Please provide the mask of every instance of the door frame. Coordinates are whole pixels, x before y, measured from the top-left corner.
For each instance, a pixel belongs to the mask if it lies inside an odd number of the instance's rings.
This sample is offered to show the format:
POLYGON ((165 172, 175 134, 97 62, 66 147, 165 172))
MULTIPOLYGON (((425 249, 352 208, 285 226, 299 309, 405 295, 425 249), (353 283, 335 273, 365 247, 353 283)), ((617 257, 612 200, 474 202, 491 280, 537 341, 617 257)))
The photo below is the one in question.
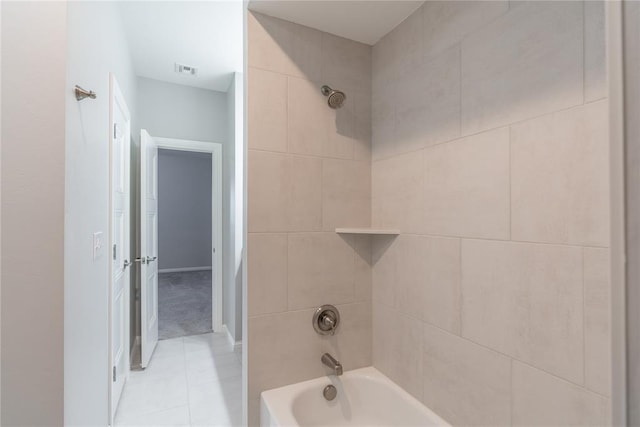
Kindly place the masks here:
MULTIPOLYGON (((114 110, 117 104, 125 113, 131 126, 131 114, 123 94, 113 73, 109 73, 109 171, 108 186, 109 190, 108 209, 108 230, 106 239, 108 243, 107 249, 108 259, 108 334, 107 338, 108 346, 108 365, 107 369, 108 381, 108 397, 109 425, 114 425, 115 409, 113 399, 113 371, 114 367, 113 352, 113 334, 114 306, 113 293, 114 289, 113 272, 113 258, 111 250, 114 244, 113 237, 113 230, 114 188, 113 184, 114 172, 114 160, 113 156, 114 144, 114 110)), ((130 371, 130 291, 132 277, 131 273, 132 269, 131 263, 126 273, 129 277, 124 290, 125 305, 124 324, 124 348, 129 350, 124 356, 125 364, 125 372, 119 374, 125 376, 125 387, 130 371)), ((123 168, 129 175, 129 209, 128 216, 129 226, 125 228, 125 234, 128 238, 128 245, 123 249, 128 256, 126 261, 133 262, 130 258, 131 232, 130 220, 131 216, 131 196, 130 185, 131 175, 130 162, 131 128, 127 129, 129 143, 125 154, 127 160, 123 168)))
POLYGON ((223 325, 223 297, 222 280, 223 274, 222 219, 222 144, 217 142, 208 142, 158 137, 154 136, 158 149, 168 149, 178 151, 186 151, 193 152, 210 153, 212 157, 212 252, 212 294, 213 298, 212 317, 212 329, 216 332, 221 332, 223 325), (213 272, 213 266, 217 267, 213 272))

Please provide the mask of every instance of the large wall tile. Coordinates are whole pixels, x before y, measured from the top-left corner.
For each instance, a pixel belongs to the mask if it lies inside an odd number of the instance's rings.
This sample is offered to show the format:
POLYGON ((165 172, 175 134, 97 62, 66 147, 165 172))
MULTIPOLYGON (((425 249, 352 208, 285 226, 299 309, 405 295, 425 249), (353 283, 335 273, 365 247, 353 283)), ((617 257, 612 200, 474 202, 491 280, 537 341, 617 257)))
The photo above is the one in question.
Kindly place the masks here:
POLYGON ((289 205, 289 231, 304 231, 317 230, 321 229, 322 177, 322 164, 320 159, 292 156, 290 157, 291 171, 290 179, 291 191, 291 197, 289 205))
POLYGON ((287 231, 289 224, 288 208, 290 204, 290 161, 289 156, 249 150, 248 156, 248 232, 273 231, 287 231))
POLYGON ((509 1, 430 1, 425 3, 424 10, 424 53, 426 58, 430 58, 440 53, 444 50, 461 41, 466 36, 506 12, 509 8, 509 1))
POLYGON ((342 237, 333 232, 328 233, 299 233, 289 234, 288 245, 288 308, 292 310, 317 306, 328 303, 336 305, 355 301, 355 258, 352 242, 348 241, 353 236, 342 237))
POLYGON ((511 385, 511 359, 495 352, 426 324, 424 328, 423 359, 424 366, 423 375, 424 388, 423 403, 454 425, 465 426, 481 425, 488 426, 503 426, 510 425, 511 385))
POLYGON ((411 235, 401 235, 394 241, 392 246, 376 264, 375 277, 376 299, 388 305, 392 305, 405 314, 425 321, 454 333, 460 334, 460 243, 458 239, 439 238, 411 235), (396 263, 389 267, 388 263, 396 263), (387 269, 386 275, 382 270, 387 269))
POLYGON ((583 15, 581 2, 563 1, 559 2, 528 2, 512 9, 464 40, 462 44, 462 134, 466 135, 583 103, 583 15))
POLYGON ((461 301, 460 278, 461 267, 460 260, 460 240, 456 239, 428 237, 426 241, 426 253, 423 261, 426 266, 426 274, 424 288, 423 312, 422 317, 425 321, 456 334, 460 334, 460 305, 461 301))
POLYGON ((397 261, 397 245, 398 239, 394 237, 374 237, 372 241, 372 299, 391 306, 395 305, 397 261))
POLYGON ((518 426, 602 426, 609 425, 608 416, 608 400, 575 385, 519 362, 513 360, 513 425, 518 426))
POLYGON ((374 227, 387 228, 398 228, 404 233, 418 233, 424 229, 423 218, 423 160, 422 152, 414 152, 387 159, 374 162, 372 166, 372 223, 374 227))
POLYGON ((249 380, 248 395, 249 399, 258 399, 262 391, 326 375, 329 373, 320 360, 323 353, 328 352, 338 359, 346 371, 371 365, 371 308, 369 303, 356 303, 358 304, 337 305, 342 321, 335 335, 321 336, 316 333, 311 324, 314 309, 295 311, 249 318, 248 333, 250 345, 248 349, 248 362, 249 380))
POLYGON ((602 246, 607 246, 609 241, 609 188, 607 100, 597 102, 537 118, 512 126, 512 238, 516 240, 602 246))
POLYGON ((248 65, 289 75, 306 78, 312 80, 321 80, 321 58, 322 32, 286 21, 249 11, 247 15, 248 35, 248 65))
POLYGON ((348 99, 342 108, 333 111, 327 104, 327 99, 321 92, 321 84, 297 78, 289 78, 288 93, 288 145, 290 153, 348 159, 354 159, 354 146, 357 140, 356 129, 356 112, 355 99, 348 99))
POLYGON ((322 159, 286 155, 250 150, 249 154, 248 191, 248 224, 249 232, 312 231, 321 230, 322 224, 322 159))
POLYGON ((472 240, 462 240, 462 336, 579 384, 583 383, 583 298, 582 249, 573 247, 472 240))
POLYGON ((333 231, 338 227, 369 227, 371 223, 371 167, 369 162, 359 162, 343 160, 334 160, 324 159, 323 164, 323 227, 325 231, 333 231))
POLYGON ((355 300, 358 302, 367 301, 371 301, 372 297, 372 241, 370 236, 365 236, 361 235, 353 237, 353 246, 355 253, 355 300))
POLYGON ((396 152, 408 152, 441 142, 453 139, 460 135, 460 56, 459 45, 449 49, 430 61, 406 67, 400 70, 397 84, 395 128, 394 135, 396 152))
MULTIPOLYGON (((342 90, 346 92, 350 90, 365 91, 370 91, 371 83, 371 46, 326 33, 323 33, 322 44, 322 81, 326 84, 334 88, 342 90)), ((349 99, 349 92, 347 96, 349 99)))
POLYGON ((397 264, 395 282, 395 302, 394 306, 402 313, 418 319, 422 319, 422 314, 424 309, 426 273, 427 269, 426 260, 426 238, 422 236, 408 235, 400 235, 395 243, 397 253, 396 260, 397 264))
POLYGON ((249 100, 248 105, 249 115, 248 119, 251 124, 249 136, 249 148, 271 151, 287 152, 287 76, 255 68, 249 68, 248 91, 249 100))
POLYGON ((375 333, 373 337, 373 365, 400 386, 417 398, 421 400, 423 391, 422 376, 423 365, 422 330, 422 322, 416 319, 407 316, 400 312, 381 303, 374 301, 373 306, 373 329, 375 333))
POLYGON ((370 91, 367 92, 357 93, 351 98, 355 105, 355 136, 356 140, 354 144, 354 159, 360 161, 370 161, 372 152, 372 99, 370 91))
POLYGON ((397 83, 394 83, 373 92, 372 97, 372 159, 376 160, 389 157, 397 153, 394 133, 395 129, 396 111, 396 100, 397 96, 396 89, 397 83))
POLYGON ((248 316, 269 313, 287 311, 287 234, 267 234, 249 233, 247 254, 248 268, 248 316))
POLYGON ((326 103, 326 98, 322 95, 318 84, 302 79, 290 78, 288 97, 289 101, 288 120, 288 130, 289 150, 293 153, 322 156, 328 140, 328 129, 327 129, 329 109, 326 103))
POLYGON ((585 21, 584 25, 585 63, 585 102, 592 101, 607 97, 608 93, 607 82, 606 37, 605 24, 605 6, 606 2, 602 0, 589 0, 584 2, 584 16, 585 21))
POLYGON ((428 234, 509 239, 510 216, 509 197, 510 186, 509 179, 509 128, 502 128, 432 147, 424 150, 425 163, 424 196, 425 227, 428 234))
POLYGON ((372 49, 372 77, 374 87, 379 88, 397 80, 398 76, 398 72, 401 68, 405 68, 422 63, 423 57, 423 14, 424 7, 420 7, 389 33, 382 38, 372 49))
POLYGON ((590 389, 606 396, 610 396, 611 390, 610 374, 611 359, 610 355, 611 349, 610 314, 609 249, 600 249, 584 248, 585 320, 585 386, 590 389))

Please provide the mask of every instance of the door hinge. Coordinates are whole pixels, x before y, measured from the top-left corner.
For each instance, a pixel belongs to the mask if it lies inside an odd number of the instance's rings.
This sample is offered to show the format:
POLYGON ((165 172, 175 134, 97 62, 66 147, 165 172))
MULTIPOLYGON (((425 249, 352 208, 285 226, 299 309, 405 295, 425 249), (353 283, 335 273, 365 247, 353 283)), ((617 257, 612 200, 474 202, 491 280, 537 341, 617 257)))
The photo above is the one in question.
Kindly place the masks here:
POLYGON ((114 123, 113 134, 113 139, 117 139, 117 123, 114 123))
POLYGON ((116 382, 116 366, 113 366, 113 382, 116 382))
POLYGON ((113 246, 113 260, 116 260, 117 258, 117 246, 115 243, 113 246))

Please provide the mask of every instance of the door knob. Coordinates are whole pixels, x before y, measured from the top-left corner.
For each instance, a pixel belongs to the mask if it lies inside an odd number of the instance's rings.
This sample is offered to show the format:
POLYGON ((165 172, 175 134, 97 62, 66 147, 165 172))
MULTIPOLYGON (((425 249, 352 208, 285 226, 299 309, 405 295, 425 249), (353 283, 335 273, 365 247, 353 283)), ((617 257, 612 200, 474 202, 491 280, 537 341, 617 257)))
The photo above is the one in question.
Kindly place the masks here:
POLYGON ((123 270, 124 270, 131 265, 132 265, 132 262, 130 262, 127 260, 125 260, 123 266, 123 270))
POLYGON ((157 256, 153 256, 155 257, 147 257, 146 259, 147 263, 149 263, 157 260, 157 256))

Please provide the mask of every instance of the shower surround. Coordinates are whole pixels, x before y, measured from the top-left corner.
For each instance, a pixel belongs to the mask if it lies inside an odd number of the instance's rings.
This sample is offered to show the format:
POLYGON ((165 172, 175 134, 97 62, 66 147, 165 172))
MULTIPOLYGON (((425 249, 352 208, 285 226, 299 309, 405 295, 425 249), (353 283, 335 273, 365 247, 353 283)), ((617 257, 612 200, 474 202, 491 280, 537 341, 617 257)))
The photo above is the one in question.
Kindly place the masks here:
POLYGON ((250 12, 248 19, 249 54, 248 335, 250 424, 256 425, 260 391, 325 375, 319 357, 325 350, 336 356, 348 370, 371 364, 454 425, 604 425, 609 423, 609 165, 604 16, 603 2, 427 2, 372 48, 298 25, 250 12), (335 303, 343 314, 339 334, 329 339, 317 336, 310 325, 314 305, 335 303), (334 227, 368 227, 401 229, 398 238, 337 236, 334 227), (342 110, 329 110, 319 88, 326 83, 346 92, 348 100, 342 110))
POLYGON ((608 281, 609 231, 609 162, 604 20, 603 2, 504 2, 428 2, 373 47, 373 120, 372 215, 373 227, 398 227, 403 233, 390 247, 374 245, 373 288, 373 365, 454 425, 607 425, 609 408, 609 285, 608 281))
POLYGON ((247 325, 249 425, 258 425, 260 391, 322 376, 327 372, 319 360, 324 352, 332 354, 348 369, 371 366, 371 275, 370 242, 367 237, 342 236, 335 233, 335 227, 369 227, 371 219, 371 47, 285 21, 249 12, 248 17, 248 275, 247 279, 248 321, 247 325), (341 317, 339 331, 333 336, 319 336, 314 330, 311 322, 315 307, 331 303, 339 309, 341 317), (345 92, 347 98, 343 107, 336 110, 330 108, 320 89, 325 84, 345 92))

